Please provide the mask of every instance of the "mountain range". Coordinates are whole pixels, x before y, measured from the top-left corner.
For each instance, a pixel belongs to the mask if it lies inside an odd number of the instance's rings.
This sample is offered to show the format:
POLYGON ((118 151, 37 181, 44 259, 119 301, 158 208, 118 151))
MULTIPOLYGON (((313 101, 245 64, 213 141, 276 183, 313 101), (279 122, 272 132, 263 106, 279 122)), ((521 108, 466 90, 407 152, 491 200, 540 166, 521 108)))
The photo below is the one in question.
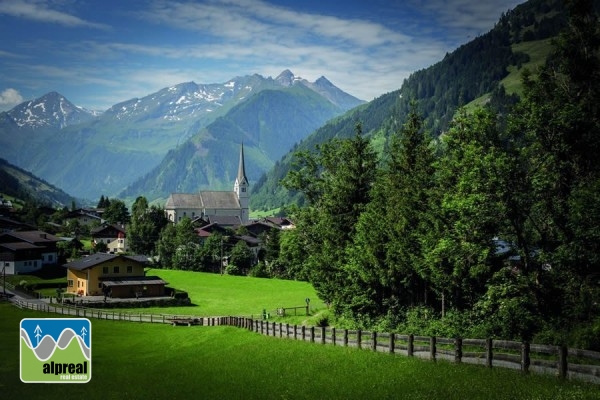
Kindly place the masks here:
POLYGON ((244 141, 248 173, 252 179, 263 173, 292 146, 328 120, 364 102, 344 92, 323 77, 313 82, 297 77, 287 69, 275 78, 257 75, 237 77, 220 84, 181 83, 141 98, 136 98, 116 104, 101 114, 74 105, 59 93, 51 92, 37 99, 25 102, 6 112, 0 113, 0 157, 46 180, 79 198, 96 199, 103 194, 110 196, 125 195, 137 196, 134 190, 151 188, 154 198, 166 197, 170 192, 184 188, 191 191, 206 188, 219 189, 231 186, 240 144, 244 141), (188 154, 193 147, 198 163, 190 173, 190 181, 183 184, 170 178, 159 185, 150 181, 154 175, 166 176, 168 172, 156 172, 159 165, 172 165, 176 172, 181 168, 181 154, 188 154))
POLYGON ((465 105, 489 104, 500 111, 518 99, 521 71, 526 67, 533 69, 545 60, 551 47, 550 42, 566 24, 564 5, 561 0, 530 0, 503 15, 492 30, 459 47, 434 65, 412 73, 399 88, 365 103, 338 89, 323 76, 311 83, 286 70, 274 79, 255 75, 234 78, 225 83, 200 85, 190 82, 169 87, 140 99, 133 99, 117 104, 101 114, 78 108, 56 93, 51 93, 37 100, 21 104, 8 112, 0 113, 0 156, 60 187, 75 196, 96 199, 102 194, 131 200, 140 195, 159 202, 173 192, 192 192, 203 189, 230 189, 235 178, 240 144, 244 144, 247 171, 252 189, 250 208, 266 210, 302 200, 297 194, 288 192, 279 182, 293 166, 293 151, 300 149, 312 151, 320 144, 334 137, 347 137, 354 134, 356 122, 361 122, 363 131, 379 151, 386 147, 391 133, 399 129, 413 103, 424 118, 424 126, 434 136, 440 135, 448 126, 458 108, 465 105))

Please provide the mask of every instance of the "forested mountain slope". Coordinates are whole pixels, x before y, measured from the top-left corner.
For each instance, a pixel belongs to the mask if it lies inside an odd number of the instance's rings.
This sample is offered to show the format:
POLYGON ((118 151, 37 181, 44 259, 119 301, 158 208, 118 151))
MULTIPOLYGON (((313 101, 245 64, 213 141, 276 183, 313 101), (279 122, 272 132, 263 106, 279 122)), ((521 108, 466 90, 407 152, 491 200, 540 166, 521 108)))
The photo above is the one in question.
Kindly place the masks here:
POLYGON ((401 126, 409 111, 411 101, 417 102, 419 112, 424 116, 424 127, 435 137, 445 130, 458 108, 487 94, 497 109, 516 100, 501 90, 499 83, 508 76, 510 69, 519 69, 531 59, 527 53, 512 51, 517 44, 530 43, 535 50, 537 44, 547 46, 545 39, 555 36, 567 24, 563 3, 558 0, 531 0, 506 13, 491 31, 461 46, 430 67, 415 72, 400 85, 400 89, 386 94, 329 122, 298 144, 253 185, 251 208, 255 210, 266 210, 301 201, 301 197, 280 186, 280 181, 291 168, 294 151, 302 150, 314 150, 315 146, 334 137, 349 137, 354 134, 355 126, 360 121, 364 133, 386 143, 390 134, 401 126))

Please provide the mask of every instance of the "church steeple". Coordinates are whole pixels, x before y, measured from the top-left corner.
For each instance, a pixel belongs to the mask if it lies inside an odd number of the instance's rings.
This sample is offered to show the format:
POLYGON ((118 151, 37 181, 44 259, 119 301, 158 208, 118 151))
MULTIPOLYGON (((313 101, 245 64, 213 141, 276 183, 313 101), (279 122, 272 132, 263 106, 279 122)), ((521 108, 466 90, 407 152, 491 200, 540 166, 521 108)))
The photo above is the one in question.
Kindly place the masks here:
POLYGON ((248 180, 246 176, 245 170, 244 151, 243 144, 242 142, 240 149, 240 153, 238 170, 237 179, 238 184, 245 182, 246 185, 248 185, 248 180))
POLYGON ((238 168, 238 173, 234 185, 234 191, 238 199, 240 205, 241 211, 241 217, 243 224, 249 220, 249 183, 245 171, 244 149, 242 142, 240 149, 239 163, 238 168))

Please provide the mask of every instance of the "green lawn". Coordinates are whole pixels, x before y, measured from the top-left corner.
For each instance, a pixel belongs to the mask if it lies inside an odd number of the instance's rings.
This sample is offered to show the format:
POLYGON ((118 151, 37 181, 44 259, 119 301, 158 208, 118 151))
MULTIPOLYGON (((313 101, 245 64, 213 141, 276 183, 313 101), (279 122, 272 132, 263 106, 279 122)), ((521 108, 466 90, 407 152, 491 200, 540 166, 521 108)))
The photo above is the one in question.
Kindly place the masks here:
POLYGON ((86 384, 22 384, 19 378, 19 320, 25 317, 49 317, 41 313, 21 310, 2 302, 0 309, 0 392, 5 399, 141 399, 422 399, 600 399, 599 386, 561 381, 553 377, 533 375, 525 376, 516 371, 428 361, 356 349, 321 345, 263 336, 242 329, 230 327, 189 327, 92 320, 92 380, 86 384))
POLYGON ((153 308, 143 309, 144 312, 206 316, 234 315, 239 316, 259 316, 264 308, 273 315, 278 307, 289 307, 304 306, 306 297, 311 299, 311 308, 315 311, 324 307, 322 302, 318 298, 312 286, 308 282, 223 275, 208 273, 155 269, 151 269, 146 272, 148 276, 156 275, 168 282, 168 286, 181 290, 187 291, 192 301, 193 306, 187 307, 153 308))

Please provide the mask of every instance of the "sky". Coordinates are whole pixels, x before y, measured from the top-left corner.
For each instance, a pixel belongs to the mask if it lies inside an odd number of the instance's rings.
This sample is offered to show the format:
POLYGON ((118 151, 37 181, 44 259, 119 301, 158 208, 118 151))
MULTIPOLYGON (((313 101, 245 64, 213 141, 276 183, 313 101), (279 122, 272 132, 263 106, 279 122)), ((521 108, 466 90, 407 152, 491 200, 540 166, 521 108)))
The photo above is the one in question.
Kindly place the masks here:
POLYGON ((192 81, 199 84, 224 83, 238 76, 257 74, 274 77, 289 68, 295 75, 313 81, 323 75, 339 88, 356 97, 368 101, 401 87, 402 83, 411 73, 440 61, 449 52, 492 29, 502 14, 520 4, 522 0, 179 0, 0 0, 0 111, 8 110, 21 103, 55 90, 75 104, 92 110, 103 111, 120 102, 147 95, 175 84, 192 81))

